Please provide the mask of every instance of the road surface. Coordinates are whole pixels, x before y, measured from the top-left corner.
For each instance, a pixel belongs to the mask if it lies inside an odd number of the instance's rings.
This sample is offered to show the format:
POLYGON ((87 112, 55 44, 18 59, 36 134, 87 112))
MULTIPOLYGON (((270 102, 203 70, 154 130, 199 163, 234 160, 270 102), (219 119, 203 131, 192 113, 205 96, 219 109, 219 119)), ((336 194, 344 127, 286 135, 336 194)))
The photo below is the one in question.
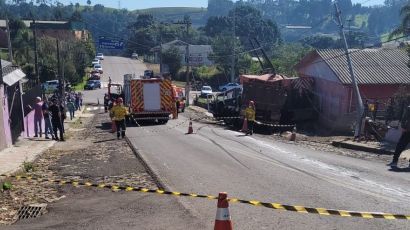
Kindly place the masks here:
MULTIPOLYGON (((129 127, 127 133, 128 137, 140 154, 169 189, 182 192, 216 195, 218 192, 225 191, 232 197, 243 199, 313 207, 359 211, 372 211, 410 214, 410 178, 408 172, 392 172, 381 162, 354 158, 316 150, 290 143, 275 142, 262 136, 248 136, 220 127, 193 122, 196 134, 186 136, 188 119, 182 115, 178 120, 171 120, 167 125, 159 126, 129 127)), ((241 204, 231 204, 230 210, 236 229, 410 229, 410 221, 400 220, 390 221, 379 219, 344 218, 332 216, 322 216, 281 211, 241 204)), ((182 198, 178 200, 208 229, 212 229, 216 210, 216 202, 204 199, 182 198)), ((143 64, 133 60, 108 56, 103 64, 106 80, 108 75, 115 81, 120 81, 123 74, 135 71, 141 73, 144 69, 143 64)))
POLYGON ((124 74, 130 74, 143 75, 144 71, 146 68, 144 64, 139 60, 121 57, 110 56, 106 56, 104 60, 102 60, 102 65, 104 73, 103 74, 101 80, 102 85, 102 89, 84 91, 84 97, 85 103, 97 103, 98 101, 103 104, 104 93, 108 93, 107 89, 109 78, 110 77, 113 83, 122 83, 124 74))

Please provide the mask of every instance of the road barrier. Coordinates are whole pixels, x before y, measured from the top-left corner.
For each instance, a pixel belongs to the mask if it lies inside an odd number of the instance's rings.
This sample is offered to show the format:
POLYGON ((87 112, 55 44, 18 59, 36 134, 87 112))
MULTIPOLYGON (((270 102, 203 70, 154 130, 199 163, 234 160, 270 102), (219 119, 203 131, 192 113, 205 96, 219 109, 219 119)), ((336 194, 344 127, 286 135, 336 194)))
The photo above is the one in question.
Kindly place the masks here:
MULTIPOLYGON (((410 215, 402 214, 396 214, 377 212, 365 212, 341 210, 320 208, 316 208, 301 206, 281 204, 277 203, 263 202, 255 200, 245 200, 234 198, 229 198, 227 202, 245 204, 255 206, 259 206, 272 209, 302 213, 307 213, 328 216, 353 217, 368 219, 404 220, 410 220, 410 215)), ((210 195, 204 195, 192 193, 187 193, 168 191, 157 189, 149 189, 140 187, 136 187, 124 185, 117 185, 101 183, 94 183, 87 181, 74 180, 54 179, 44 178, 29 176, 21 176, 0 174, 0 177, 16 178, 18 180, 22 179, 33 180, 40 182, 50 182, 62 185, 72 184, 75 187, 81 186, 110 189, 114 191, 125 191, 129 192, 132 191, 146 193, 153 193, 163 195, 182 196, 186 197, 203 198, 217 201, 218 197, 210 195)))

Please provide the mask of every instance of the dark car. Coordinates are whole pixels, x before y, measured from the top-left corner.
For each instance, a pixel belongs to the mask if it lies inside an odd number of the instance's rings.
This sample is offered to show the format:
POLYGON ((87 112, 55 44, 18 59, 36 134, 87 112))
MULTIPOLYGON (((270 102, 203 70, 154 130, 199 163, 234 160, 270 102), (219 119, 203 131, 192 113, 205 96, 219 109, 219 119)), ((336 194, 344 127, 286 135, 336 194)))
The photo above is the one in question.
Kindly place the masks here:
POLYGON ((84 85, 84 90, 93 90, 99 88, 101 88, 101 81, 99 80, 89 80, 85 86, 84 85))

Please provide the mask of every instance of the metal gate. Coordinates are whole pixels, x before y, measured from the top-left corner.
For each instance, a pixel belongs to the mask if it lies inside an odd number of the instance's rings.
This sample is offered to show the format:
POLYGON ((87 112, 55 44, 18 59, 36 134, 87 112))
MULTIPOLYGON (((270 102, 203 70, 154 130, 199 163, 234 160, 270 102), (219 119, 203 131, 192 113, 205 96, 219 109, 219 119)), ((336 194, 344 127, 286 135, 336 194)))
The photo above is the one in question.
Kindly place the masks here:
POLYGON ((22 104, 20 91, 19 84, 15 84, 6 88, 7 90, 8 101, 10 118, 10 126, 12 139, 12 143, 15 144, 19 136, 20 136, 24 129, 23 117, 22 108, 22 104))

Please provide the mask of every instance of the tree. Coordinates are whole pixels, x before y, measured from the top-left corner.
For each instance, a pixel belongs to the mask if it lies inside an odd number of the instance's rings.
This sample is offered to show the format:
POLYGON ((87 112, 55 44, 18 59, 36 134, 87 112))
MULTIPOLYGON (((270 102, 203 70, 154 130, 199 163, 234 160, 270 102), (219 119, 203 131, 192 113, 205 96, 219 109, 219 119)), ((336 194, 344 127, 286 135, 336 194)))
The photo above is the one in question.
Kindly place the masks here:
POLYGON ((178 48, 174 46, 173 46, 163 52, 162 55, 162 62, 167 65, 168 65, 169 71, 174 78, 182 66, 181 62, 182 56, 178 48))
POLYGON ((273 52, 272 64, 273 64, 277 72, 283 74, 290 76, 296 76, 296 72, 294 67, 303 57, 313 49, 309 47, 305 46, 299 43, 287 43, 275 48, 273 52))
POLYGON ((216 65, 226 73, 229 73, 231 69, 232 51, 235 46, 235 75, 239 75, 240 69, 248 70, 251 64, 250 57, 243 53, 243 47, 238 39, 234 39, 229 36, 219 36, 214 38, 212 42, 213 54, 209 58, 215 62, 216 65))
POLYGON ((260 11, 248 5, 240 4, 230 11, 227 17, 210 17, 204 29, 207 33, 207 35, 212 37, 225 35, 233 35, 233 31, 232 28, 235 28, 235 34, 240 40, 246 49, 253 49, 249 43, 249 38, 257 38, 263 46, 269 50, 273 45, 280 42, 280 33, 276 23, 271 20, 263 18, 260 11))
POLYGON ((402 20, 399 26, 391 33, 390 38, 391 38, 396 35, 400 35, 402 34, 406 35, 410 35, 410 3, 408 3, 408 4, 402 7, 400 11, 400 15, 402 19, 402 20))

